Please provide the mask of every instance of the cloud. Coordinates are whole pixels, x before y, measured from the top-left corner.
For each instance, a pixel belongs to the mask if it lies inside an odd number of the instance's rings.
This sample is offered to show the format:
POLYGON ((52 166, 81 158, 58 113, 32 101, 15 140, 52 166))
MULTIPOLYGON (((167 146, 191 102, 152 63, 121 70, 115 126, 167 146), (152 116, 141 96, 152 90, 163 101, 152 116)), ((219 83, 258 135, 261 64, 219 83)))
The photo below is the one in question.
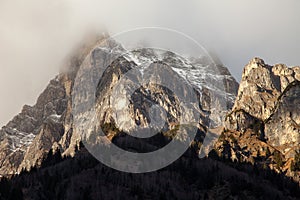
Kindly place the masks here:
POLYGON ((58 73, 60 65, 63 59, 88 31, 106 29, 112 34, 138 27, 151 26, 167 27, 186 33, 194 38, 208 49, 215 51, 237 79, 241 76, 243 66, 254 56, 259 56, 265 59, 269 64, 281 62, 291 65, 300 64, 300 58, 298 54, 300 50, 300 30, 298 9, 300 5, 299 0, 288 0, 284 1, 276 0, 229 0, 225 1, 213 0, 208 1, 202 0, 191 0, 187 1, 173 0, 122 0, 47 0, 43 1, 37 0, 0 0, 0 89, 1 93, 0 108, 0 124, 4 124, 13 116, 20 111, 23 104, 33 104, 38 95, 52 78, 58 73))

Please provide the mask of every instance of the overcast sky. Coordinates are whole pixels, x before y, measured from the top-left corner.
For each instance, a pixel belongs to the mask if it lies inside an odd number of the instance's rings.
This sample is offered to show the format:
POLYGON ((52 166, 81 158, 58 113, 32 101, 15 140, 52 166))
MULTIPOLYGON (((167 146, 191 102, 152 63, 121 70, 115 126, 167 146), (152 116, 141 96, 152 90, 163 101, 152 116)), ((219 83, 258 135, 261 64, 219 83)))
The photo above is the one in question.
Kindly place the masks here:
POLYGON ((86 33, 92 30, 100 30, 107 29, 110 35, 135 28, 148 26, 156 26, 174 29, 187 34, 194 38, 207 49, 215 51, 237 80, 240 80, 241 73, 244 66, 251 58, 258 56, 264 59, 268 64, 285 63, 289 65, 300 65, 300 16, 299 12, 300 0, 229 0, 223 1, 215 0, 123 0, 27 0, 0 0, 0 89, 1 93, 0 104, 0 127, 20 111, 24 104, 34 104, 37 97, 42 91, 50 80, 58 73, 60 64, 65 56, 70 53, 72 47, 80 41, 86 33))

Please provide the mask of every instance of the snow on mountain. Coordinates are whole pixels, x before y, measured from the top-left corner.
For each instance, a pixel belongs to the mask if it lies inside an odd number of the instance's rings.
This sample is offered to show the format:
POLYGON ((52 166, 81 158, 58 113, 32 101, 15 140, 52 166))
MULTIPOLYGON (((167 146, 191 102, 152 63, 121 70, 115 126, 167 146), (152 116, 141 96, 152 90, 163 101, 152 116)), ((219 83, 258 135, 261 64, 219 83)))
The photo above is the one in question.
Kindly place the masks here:
MULTIPOLYGON (((113 42, 106 47, 101 46, 98 42, 86 46, 70 59, 70 63, 67 64, 70 69, 53 79, 45 90, 38 99, 36 106, 25 106, 21 113, 17 116, 8 124, 0 130, 0 174, 15 173, 21 170, 19 166, 29 168, 33 165, 39 162, 44 153, 48 151, 53 147, 60 148, 63 153, 70 154, 74 151, 74 146, 81 139, 73 134, 72 125, 72 91, 77 71, 83 63, 86 57, 90 56, 92 62, 96 63, 100 58, 94 58, 93 55, 96 51, 100 51, 104 54, 99 53, 98 56, 113 53, 121 55, 128 61, 134 62, 140 70, 141 74, 150 63, 162 62, 171 67, 173 71, 177 73, 197 90, 200 96, 210 96, 199 103, 211 101, 212 102, 216 99, 209 95, 207 91, 211 91, 227 101, 232 105, 235 97, 235 91, 229 89, 236 88, 238 85, 229 73, 223 73, 225 66, 222 70, 206 57, 192 58, 184 57, 165 50, 156 50, 147 48, 130 51, 125 50, 120 44, 113 42), (28 152, 32 150, 35 152, 28 152), (227 82, 231 83, 226 85, 227 82)), ((206 108, 211 111, 215 108, 206 108)), ((225 113, 230 107, 224 109, 225 113)))
POLYGON ((35 137, 35 135, 31 133, 27 133, 23 132, 20 131, 15 128, 11 129, 12 128, 7 128, 6 131, 5 135, 8 140, 10 145, 10 149, 12 152, 21 151, 26 151, 26 148, 24 148, 25 145, 25 147, 31 144, 35 137))

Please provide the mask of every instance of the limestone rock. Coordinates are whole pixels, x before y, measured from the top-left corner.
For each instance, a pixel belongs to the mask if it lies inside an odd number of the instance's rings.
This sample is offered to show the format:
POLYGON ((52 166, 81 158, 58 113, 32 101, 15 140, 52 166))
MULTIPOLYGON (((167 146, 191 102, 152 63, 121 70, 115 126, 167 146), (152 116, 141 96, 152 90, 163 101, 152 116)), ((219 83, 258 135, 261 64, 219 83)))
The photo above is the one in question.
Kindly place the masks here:
POLYGON ((299 100, 300 96, 299 71, 299 67, 288 67, 282 64, 277 64, 273 66, 267 65, 262 59, 254 58, 249 64, 245 66, 236 101, 232 110, 227 116, 225 121, 226 131, 224 132, 223 143, 219 143, 216 148, 227 154, 230 150, 224 151, 224 140, 227 145, 227 149, 231 149, 235 154, 234 158, 230 153, 231 159, 238 157, 238 159, 242 157, 244 161, 249 162, 262 163, 267 166, 278 171, 284 171, 288 176, 292 176, 297 181, 297 173, 291 173, 290 168, 290 159, 293 159, 296 153, 300 148, 300 124, 299 100), (260 159, 263 154, 266 160, 254 161, 260 159), (278 161, 280 164, 273 164, 278 161), (230 142, 234 139, 235 143, 230 142), (282 157, 282 161, 278 158, 282 157))

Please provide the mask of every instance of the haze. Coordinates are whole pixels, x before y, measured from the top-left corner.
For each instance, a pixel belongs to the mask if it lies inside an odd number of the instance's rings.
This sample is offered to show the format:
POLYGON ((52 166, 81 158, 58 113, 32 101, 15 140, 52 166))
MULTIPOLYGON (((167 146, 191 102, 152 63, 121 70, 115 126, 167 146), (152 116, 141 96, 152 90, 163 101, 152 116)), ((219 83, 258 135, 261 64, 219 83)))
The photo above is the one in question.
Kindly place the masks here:
POLYGON ((187 34, 194 38, 207 49, 216 52, 238 81, 240 79, 243 67, 254 55, 263 58, 269 64, 282 63, 289 65, 300 65, 300 59, 299 54, 300 50, 300 17, 298 12, 300 4, 299 0, 287 0, 283 1, 277 0, 229 0, 225 1, 215 0, 206 1, 198 0, 181 1, 177 0, 126 0, 122 1, 118 0, 105 1, 101 0, 25 0, 0 0, 0 89, 1 93, 0 106, 0 125, 4 125, 15 115, 19 112, 24 104, 34 104, 37 97, 45 87, 51 78, 58 74, 62 61, 75 45, 90 31, 108 30, 109 34, 113 34, 139 27, 163 27, 177 30, 187 34))

